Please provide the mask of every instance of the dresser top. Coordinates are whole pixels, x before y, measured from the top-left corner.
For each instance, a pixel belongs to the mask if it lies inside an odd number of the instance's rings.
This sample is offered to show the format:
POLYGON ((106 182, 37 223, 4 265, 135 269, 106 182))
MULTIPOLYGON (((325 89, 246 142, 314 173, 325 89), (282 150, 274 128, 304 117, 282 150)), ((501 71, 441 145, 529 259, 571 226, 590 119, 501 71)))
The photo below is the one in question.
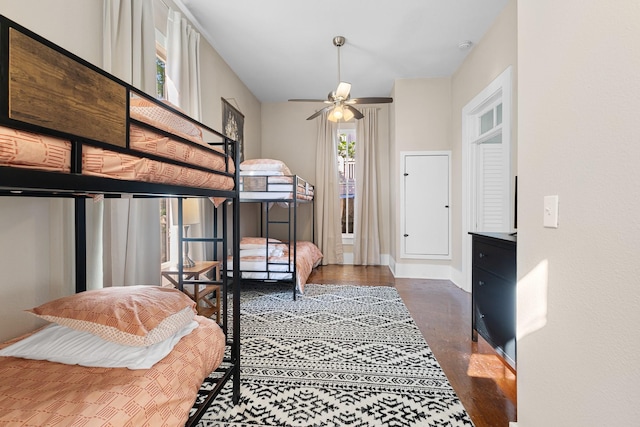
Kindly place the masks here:
POLYGON ((469 232, 470 235, 485 237, 505 241, 517 243, 517 234, 507 233, 485 232, 469 232))

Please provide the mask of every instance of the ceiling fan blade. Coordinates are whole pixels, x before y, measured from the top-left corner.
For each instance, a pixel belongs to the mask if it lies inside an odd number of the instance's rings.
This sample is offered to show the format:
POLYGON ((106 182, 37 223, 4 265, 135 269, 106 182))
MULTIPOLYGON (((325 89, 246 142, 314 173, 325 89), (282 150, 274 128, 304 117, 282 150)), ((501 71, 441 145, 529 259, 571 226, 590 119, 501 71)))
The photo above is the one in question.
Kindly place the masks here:
POLYGON ((354 107, 350 105, 344 105, 344 107, 352 112, 354 116, 354 118, 358 120, 363 118, 364 116, 361 112, 354 107))
POLYGON ((328 111, 334 108, 333 105, 330 105, 318 111, 307 118, 306 120, 311 120, 319 116, 326 111, 328 111))
POLYGON ((339 99, 346 100, 349 96, 350 91, 351 87, 351 84, 346 82, 340 82, 337 89, 335 94, 336 98, 341 98, 339 99))
POLYGON ((356 98, 350 99, 345 102, 348 104, 374 104, 389 103, 393 102, 393 98, 387 97, 367 97, 363 98, 356 98))
POLYGON ((289 102, 326 102, 326 100, 318 99, 288 99, 289 102))

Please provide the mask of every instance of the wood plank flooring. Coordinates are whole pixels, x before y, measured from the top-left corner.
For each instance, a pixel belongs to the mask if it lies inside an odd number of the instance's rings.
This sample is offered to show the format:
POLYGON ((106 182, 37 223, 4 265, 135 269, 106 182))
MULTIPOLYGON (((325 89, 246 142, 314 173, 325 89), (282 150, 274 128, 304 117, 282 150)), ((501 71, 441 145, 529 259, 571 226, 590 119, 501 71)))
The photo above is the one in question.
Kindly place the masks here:
POLYGON ((307 282, 319 284, 345 284, 395 287, 408 308, 413 318, 470 416, 476 427, 507 427, 510 421, 516 421, 516 375, 488 345, 480 337, 478 343, 471 342, 471 296, 449 281, 418 279, 395 279, 387 266, 367 266, 329 265, 319 267, 313 271, 307 282))

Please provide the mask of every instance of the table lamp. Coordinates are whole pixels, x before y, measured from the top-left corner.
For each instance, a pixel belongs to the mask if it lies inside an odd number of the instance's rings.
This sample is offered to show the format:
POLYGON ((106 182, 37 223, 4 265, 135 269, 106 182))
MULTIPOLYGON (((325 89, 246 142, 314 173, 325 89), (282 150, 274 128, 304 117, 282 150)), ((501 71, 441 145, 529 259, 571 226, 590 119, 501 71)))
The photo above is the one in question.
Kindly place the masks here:
MULTIPOLYGON (((184 230, 184 239, 188 238, 188 231, 190 225, 198 224, 200 221, 200 210, 198 200, 197 198, 185 198, 182 205, 183 207, 182 215, 184 230)), ((189 241, 184 241, 183 259, 182 262, 183 267, 191 267, 195 266, 195 262, 189 257, 189 241)))

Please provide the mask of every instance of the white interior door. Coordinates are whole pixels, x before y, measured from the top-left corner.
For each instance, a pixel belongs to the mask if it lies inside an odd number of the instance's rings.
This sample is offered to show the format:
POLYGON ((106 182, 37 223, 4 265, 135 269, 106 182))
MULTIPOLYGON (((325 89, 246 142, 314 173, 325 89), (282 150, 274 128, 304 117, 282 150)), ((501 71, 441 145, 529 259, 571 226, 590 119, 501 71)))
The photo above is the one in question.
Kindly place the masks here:
POLYGON ((403 172, 404 176, 402 218, 402 257, 409 258, 446 259, 450 258, 450 210, 449 206, 450 188, 450 152, 423 152, 421 153, 408 153, 403 155, 403 172))

